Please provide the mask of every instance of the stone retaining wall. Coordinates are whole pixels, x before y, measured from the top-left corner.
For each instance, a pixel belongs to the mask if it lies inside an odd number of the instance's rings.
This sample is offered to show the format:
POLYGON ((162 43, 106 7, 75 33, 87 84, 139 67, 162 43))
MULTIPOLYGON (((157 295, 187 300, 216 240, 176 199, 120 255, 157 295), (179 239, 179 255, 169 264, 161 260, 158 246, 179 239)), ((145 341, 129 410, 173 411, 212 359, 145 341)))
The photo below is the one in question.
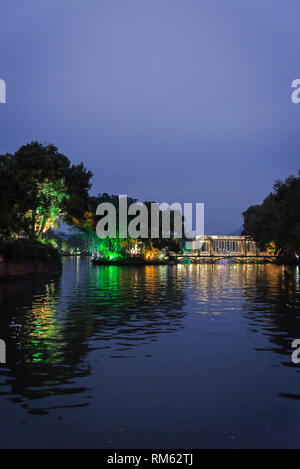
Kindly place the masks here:
POLYGON ((15 260, 5 259, 0 254, 0 280, 11 279, 15 279, 24 277, 28 277, 51 273, 59 273, 61 270, 61 263, 56 261, 48 261, 44 260, 34 261, 26 261, 22 262, 15 260))

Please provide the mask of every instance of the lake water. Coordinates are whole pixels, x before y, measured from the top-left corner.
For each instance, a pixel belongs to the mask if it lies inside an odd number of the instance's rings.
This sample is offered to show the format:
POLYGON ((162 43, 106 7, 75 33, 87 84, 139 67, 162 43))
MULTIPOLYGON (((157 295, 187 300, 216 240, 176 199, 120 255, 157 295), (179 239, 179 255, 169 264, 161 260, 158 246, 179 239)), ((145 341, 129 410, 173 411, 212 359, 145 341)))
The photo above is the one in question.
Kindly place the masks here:
POLYGON ((66 258, 61 277, 0 283, 0 339, 5 340, 7 349, 7 365, 0 365, 0 448, 7 448, 240 448, 300 447, 300 366, 291 363, 292 340, 300 337, 300 268, 289 269, 272 265, 190 265, 137 267, 91 266, 89 259, 66 258))

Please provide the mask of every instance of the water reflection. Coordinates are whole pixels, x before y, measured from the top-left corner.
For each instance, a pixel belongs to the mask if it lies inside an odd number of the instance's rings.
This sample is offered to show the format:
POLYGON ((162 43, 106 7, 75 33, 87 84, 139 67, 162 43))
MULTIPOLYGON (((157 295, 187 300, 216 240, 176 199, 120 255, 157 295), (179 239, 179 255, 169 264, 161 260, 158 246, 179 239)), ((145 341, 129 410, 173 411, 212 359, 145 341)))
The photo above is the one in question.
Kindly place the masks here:
MULTIPOLYGON (((107 350, 110 358, 126 358, 131 356, 131 350, 140 344, 146 344, 156 340, 159 334, 172 333, 183 327, 183 285, 179 282, 176 269, 170 270, 166 266, 138 268, 120 268, 113 266, 91 267, 88 260, 66 259, 62 277, 43 280, 28 280, 0 285, 0 336, 6 339, 7 351, 7 366, 0 368, 1 396, 7 396, 14 402, 18 402, 32 413, 47 413, 49 408, 31 408, 29 404, 31 400, 46 397, 64 395, 79 395, 89 390, 79 385, 80 379, 92 373, 92 369, 85 359, 88 354, 96 350, 107 350)), ((71 407, 85 405, 89 403, 72 400, 71 407)))
MULTIPOLYGON (((29 435, 46 428, 41 446, 49 443, 65 446, 65 441, 56 440, 56 422, 58 418, 65 436, 70 432, 75 447, 178 447, 198 447, 200 437, 202 447, 244 447, 252 443, 255 448, 262 442, 271 447, 276 433, 278 442, 298 446, 293 436, 300 416, 299 399, 299 377, 300 367, 291 363, 291 341, 300 337, 300 269, 289 269, 273 265, 240 265, 232 264, 129 267, 92 267, 88 259, 66 259, 61 277, 0 284, 0 336, 7 344, 7 366, 0 366, 0 410, 2 418, 9 422, 15 413, 20 420, 11 424, 11 436, 4 435, 8 445, 17 446, 14 435, 21 420, 26 421, 29 435), (75 408, 78 419, 78 425, 74 423, 75 408), (269 428, 277 431, 268 437, 269 428)), ((23 430, 20 441, 25 439, 23 430)))
MULTIPOLYGON (((261 352, 273 352, 281 357, 281 364, 285 367, 291 368, 290 373, 291 377, 300 372, 299 367, 291 362, 291 355, 293 350, 291 346, 292 341, 296 338, 300 338, 300 304, 299 267, 292 268, 268 265, 261 269, 256 269, 248 280, 247 287, 244 291, 246 302, 244 306, 245 316, 249 322, 249 331, 261 334, 268 339, 268 345, 262 348, 256 348, 261 352)), ((300 399, 300 393, 290 393, 281 391, 277 394, 281 397, 296 399, 300 399)), ((283 381, 281 387, 289 386, 289 381, 283 381)))

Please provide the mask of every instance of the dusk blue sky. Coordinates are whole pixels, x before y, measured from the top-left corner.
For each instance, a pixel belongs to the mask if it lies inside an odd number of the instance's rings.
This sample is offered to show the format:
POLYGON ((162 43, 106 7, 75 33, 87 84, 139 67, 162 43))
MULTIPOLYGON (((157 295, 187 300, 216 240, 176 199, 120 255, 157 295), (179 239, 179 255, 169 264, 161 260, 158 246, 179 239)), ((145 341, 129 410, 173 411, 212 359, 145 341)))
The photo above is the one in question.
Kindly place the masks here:
POLYGON ((300 168, 300 106, 291 102, 291 82, 300 76, 300 2, 295 0, 90 0, 0 0, 0 77, 7 83, 7 105, 0 104, 0 153, 13 152, 20 146, 33 140, 54 144, 75 163, 82 161, 93 173, 93 193, 106 192, 133 196, 141 200, 154 200, 160 202, 205 202, 206 233, 229 233, 242 225, 242 212, 250 205, 260 202, 271 190, 275 179, 283 179, 300 168))

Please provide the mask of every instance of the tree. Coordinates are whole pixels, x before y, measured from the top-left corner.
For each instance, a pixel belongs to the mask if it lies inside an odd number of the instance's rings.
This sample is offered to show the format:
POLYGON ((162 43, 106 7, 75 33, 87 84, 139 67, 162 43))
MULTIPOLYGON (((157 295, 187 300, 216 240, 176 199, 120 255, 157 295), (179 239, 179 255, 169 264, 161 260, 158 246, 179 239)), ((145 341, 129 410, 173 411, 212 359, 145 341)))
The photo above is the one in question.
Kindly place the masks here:
MULTIPOLYGON (((104 255, 108 258, 126 257, 130 249, 132 248, 136 241, 128 237, 122 239, 119 235, 119 195, 109 195, 108 193, 104 193, 97 196, 89 196, 87 207, 82 217, 74 220, 76 225, 88 242, 91 250, 96 250, 104 255), (96 215, 97 206, 102 203, 110 203, 115 207, 116 213, 116 238, 107 237, 101 240, 97 235, 96 230, 97 223, 103 217, 96 215)), ((127 207, 138 200, 128 197, 127 200, 127 207)), ((129 216, 128 218, 128 222, 133 218, 129 216)))
POLYGON ((160 251, 164 250, 167 252, 179 252, 182 248, 182 239, 184 231, 184 218, 181 212, 169 208, 164 210, 164 211, 159 208, 158 220, 159 226, 159 234, 157 238, 152 238, 151 234, 152 218, 151 205, 156 202, 147 201, 143 203, 148 207, 148 249, 158 250, 160 251), (165 233, 163 230, 163 212, 168 219, 169 216, 169 232, 165 233), (181 237, 175 237, 179 234, 175 232, 176 224, 175 217, 179 217, 181 225, 181 237), (169 237, 165 236, 168 234, 169 237))
MULTIPOLYGON (((138 247, 139 252, 144 254, 145 257, 150 259, 157 257, 162 251, 166 253, 173 251, 178 252, 181 248, 181 239, 174 237, 175 215, 174 209, 170 211, 170 238, 165 238, 162 229, 162 210, 159 211, 159 238, 151 238, 151 202, 144 202, 148 210, 148 223, 147 238, 132 238, 128 235, 126 238, 120 237, 119 214, 119 196, 104 193, 94 197, 89 197, 89 201, 87 209, 82 217, 76 220, 76 226, 82 231, 90 246, 91 251, 96 250, 106 257, 112 259, 126 257, 128 256, 133 247, 138 247), (110 202, 115 207, 116 215, 116 237, 107 237, 103 239, 99 239, 96 233, 96 228, 98 221, 103 217, 96 215, 96 211, 99 204, 110 202)), ((127 197, 127 213, 130 205, 136 203, 137 199, 127 197)), ((127 222, 128 226, 135 217, 135 215, 127 215, 127 222)), ((180 212, 180 219, 183 220, 180 212)), ((140 229, 138 223, 137 229, 140 229)))
POLYGON ((4 155, 0 155, 0 234, 2 238, 7 238, 11 235, 9 234, 18 232, 20 221, 20 217, 16 205, 17 200, 20 198, 20 185, 16 183, 16 180, 13 168, 13 157, 9 154, 4 155))
POLYGON ((244 219, 244 229, 243 234, 250 235, 258 244, 260 248, 265 248, 273 242, 276 252, 285 260, 289 262, 295 260, 296 255, 300 255, 300 172, 298 177, 292 176, 288 177, 285 181, 278 181, 274 184, 273 191, 266 197, 261 205, 251 206, 243 213, 244 219))
POLYGON ((72 224, 74 218, 81 216, 87 204, 91 173, 85 169, 82 163, 78 165, 71 165, 70 160, 64 155, 60 153, 54 145, 43 145, 37 142, 31 142, 30 144, 23 146, 14 154, 0 155, 0 188, 1 192, 0 207, 0 232, 3 238, 13 234, 34 239, 42 237, 49 228, 54 227, 61 217, 67 224, 72 224))

